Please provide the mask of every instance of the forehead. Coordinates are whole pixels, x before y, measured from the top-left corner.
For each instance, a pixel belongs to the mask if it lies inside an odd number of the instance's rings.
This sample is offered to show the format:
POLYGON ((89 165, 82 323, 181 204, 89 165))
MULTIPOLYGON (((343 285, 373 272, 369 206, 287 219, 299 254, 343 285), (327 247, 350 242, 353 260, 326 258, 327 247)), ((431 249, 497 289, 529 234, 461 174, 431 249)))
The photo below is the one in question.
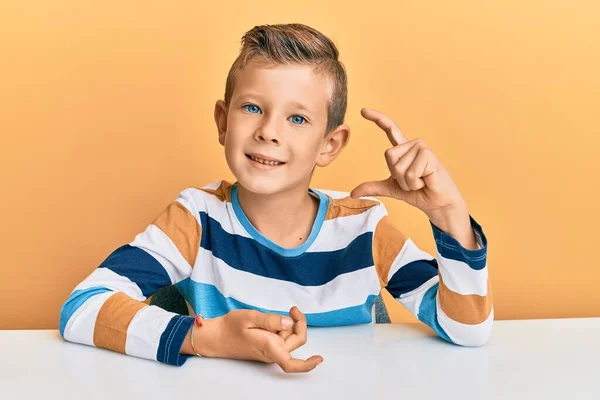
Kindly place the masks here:
POLYGON ((266 102, 270 102, 274 105, 293 105, 299 103, 305 106, 308 110, 319 114, 326 113, 331 93, 331 86, 327 78, 316 73, 313 66, 307 65, 266 65, 252 62, 242 69, 237 76, 232 100, 240 99, 254 96, 266 102))

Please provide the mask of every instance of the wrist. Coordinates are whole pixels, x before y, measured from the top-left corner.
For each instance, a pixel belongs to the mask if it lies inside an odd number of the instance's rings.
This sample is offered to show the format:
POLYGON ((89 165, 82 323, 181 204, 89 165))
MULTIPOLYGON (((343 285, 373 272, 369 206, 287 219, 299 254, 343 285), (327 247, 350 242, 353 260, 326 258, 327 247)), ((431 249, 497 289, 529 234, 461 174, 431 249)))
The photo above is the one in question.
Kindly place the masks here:
POLYGON ((214 357, 218 356, 218 336, 220 318, 216 318, 212 319, 206 319, 202 321, 202 326, 196 326, 188 332, 185 339, 180 352, 183 354, 192 355, 196 355, 196 352, 201 355, 207 357, 214 357), (192 346, 191 335, 193 331, 194 336, 192 346))
POLYGON ((452 226, 456 226, 458 221, 464 222, 465 219, 469 220, 469 215, 467 206, 465 200, 458 200, 450 205, 440 208, 434 210, 426 213, 430 221, 442 230, 448 233, 452 226))
POLYGON ((478 249, 477 241, 472 226, 466 202, 461 201, 442 209, 436 210, 428 215, 430 222, 438 228, 458 241, 464 248, 472 250, 478 249))

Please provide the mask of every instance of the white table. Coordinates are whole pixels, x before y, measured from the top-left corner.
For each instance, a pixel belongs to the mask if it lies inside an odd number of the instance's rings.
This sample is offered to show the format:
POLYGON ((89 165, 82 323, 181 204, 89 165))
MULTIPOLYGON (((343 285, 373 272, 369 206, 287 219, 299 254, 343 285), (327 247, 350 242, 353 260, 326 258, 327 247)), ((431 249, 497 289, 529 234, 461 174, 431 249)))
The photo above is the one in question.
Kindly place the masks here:
POLYGON ((465 348, 444 343, 422 324, 352 326, 340 328, 310 328, 308 344, 294 353, 300 356, 318 353, 324 357, 324 363, 308 374, 285 374, 275 365, 220 359, 192 358, 181 368, 168 366, 87 346, 64 342, 56 331, 0 331, 0 399, 32 398, 83 399, 191 399, 195 400, 262 399, 444 399, 600 399, 600 318, 496 321, 491 340, 482 348, 465 348))

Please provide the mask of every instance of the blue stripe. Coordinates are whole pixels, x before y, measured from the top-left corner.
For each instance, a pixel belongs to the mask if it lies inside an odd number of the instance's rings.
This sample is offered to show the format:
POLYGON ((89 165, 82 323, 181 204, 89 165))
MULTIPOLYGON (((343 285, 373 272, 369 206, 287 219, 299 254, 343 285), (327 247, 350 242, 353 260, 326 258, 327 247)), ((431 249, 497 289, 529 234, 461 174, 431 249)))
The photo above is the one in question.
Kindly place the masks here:
POLYGON ((286 257, 274 252, 250 238, 225 232, 220 223, 204 212, 200 212, 201 224, 203 228, 201 243, 201 247, 212 252, 213 256, 220 259, 233 268, 260 276, 293 282, 303 286, 319 286, 329 282, 341 274, 355 271, 373 266, 372 249, 372 232, 366 232, 357 237, 344 249, 326 252, 306 252, 296 257, 286 257))
POLYGON ((188 355, 180 354, 181 348, 186 335, 194 321, 193 317, 179 315, 175 315, 169 322, 165 330, 160 337, 159 346, 157 350, 157 360, 163 363, 176 366, 180 366, 184 364, 190 356, 188 355))
MULTIPOLYGON (((190 304, 196 313, 200 313, 206 318, 213 318, 222 316, 232 310, 241 309, 249 309, 256 310, 267 313, 274 313, 282 315, 289 315, 289 310, 282 311, 265 309, 247 304, 230 297, 226 297, 213 285, 206 284, 192 281, 189 277, 176 285, 190 304)), ((306 313, 307 323, 310 326, 322 326, 324 327, 372 323, 372 308, 378 295, 369 295, 364 304, 320 313, 306 313)))
POLYGON ((418 319, 430 327, 443 339, 453 344, 453 342, 446 333, 439 323, 437 317, 437 304, 436 295, 438 291, 439 283, 437 283, 426 292, 421 302, 418 313, 418 319))
POLYGON ((475 270, 480 270, 486 267, 487 245, 487 239, 480 225, 470 216, 471 225, 474 231, 478 233, 481 238, 482 244, 482 248, 477 250, 470 250, 465 248, 453 237, 440 229, 430 221, 438 251, 443 257, 464 262, 469 265, 469 267, 475 270))
POLYGON ((87 300, 95 295, 111 291, 110 289, 103 287, 91 287, 84 289, 74 291, 69 297, 62 307, 60 312, 59 323, 59 330, 64 339, 64 331, 68 322, 71 317, 87 300))
POLYGON ((270 240, 259 232, 248 219, 243 210, 239 202, 238 195, 238 188, 236 182, 231 189, 231 202, 235 214, 244 228, 255 240, 271 250, 285 257, 292 257, 299 256, 307 250, 317 237, 325 219, 328 207, 328 197, 324 194, 309 188, 309 192, 313 193, 319 197, 319 204, 318 211, 316 216, 309 236, 302 245, 292 248, 285 248, 278 245, 270 240))
POLYGON ((401 267, 391 278, 386 288, 394 298, 397 298, 404 294, 416 289, 433 277, 438 275, 438 268, 437 259, 431 260, 417 260, 409 263, 401 267))
POLYGON ((98 268, 107 268, 119 275, 126 277, 139 286, 144 296, 147 297, 151 295, 161 288, 172 284, 171 280, 168 274, 161 264, 152 256, 148 253, 140 248, 128 245, 124 245, 115 250, 98 268))

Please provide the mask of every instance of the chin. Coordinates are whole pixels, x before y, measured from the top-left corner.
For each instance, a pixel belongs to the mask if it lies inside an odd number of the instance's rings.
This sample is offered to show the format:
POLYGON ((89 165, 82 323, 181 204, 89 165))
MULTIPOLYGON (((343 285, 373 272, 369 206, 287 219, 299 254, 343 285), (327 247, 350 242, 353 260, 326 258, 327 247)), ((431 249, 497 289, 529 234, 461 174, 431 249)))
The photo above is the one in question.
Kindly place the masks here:
POLYGON ((262 176, 244 176, 235 176, 240 185, 245 189, 253 193, 263 195, 271 195, 280 192, 285 189, 285 187, 288 182, 280 182, 272 177, 262 176))

